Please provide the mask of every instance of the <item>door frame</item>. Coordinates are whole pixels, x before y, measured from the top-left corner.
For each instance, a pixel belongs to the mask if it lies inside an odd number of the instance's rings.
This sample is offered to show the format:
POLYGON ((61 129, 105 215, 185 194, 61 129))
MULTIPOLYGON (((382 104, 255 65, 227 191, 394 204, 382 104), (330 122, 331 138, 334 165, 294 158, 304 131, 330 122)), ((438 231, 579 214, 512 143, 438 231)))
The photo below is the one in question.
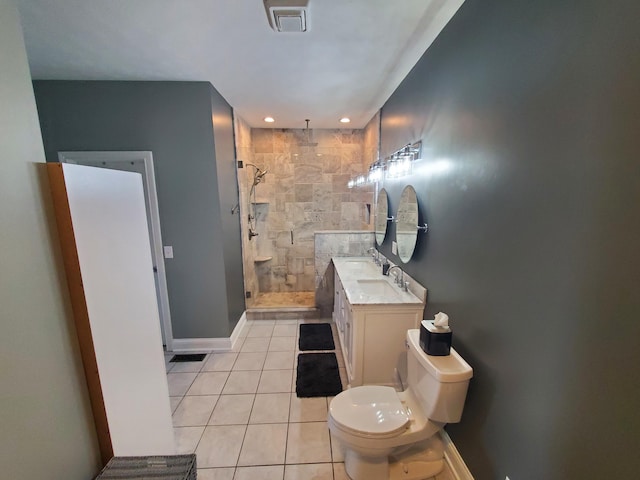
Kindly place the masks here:
POLYGON ((144 164, 144 171, 143 178, 148 194, 150 227, 153 238, 153 244, 152 255, 157 269, 158 299, 158 308, 161 327, 167 351, 173 351, 173 338, 164 259, 155 176, 152 151, 60 151, 57 156, 60 163, 82 164, 82 160, 89 160, 93 162, 103 162, 116 166, 120 163, 143 160, 144 164))

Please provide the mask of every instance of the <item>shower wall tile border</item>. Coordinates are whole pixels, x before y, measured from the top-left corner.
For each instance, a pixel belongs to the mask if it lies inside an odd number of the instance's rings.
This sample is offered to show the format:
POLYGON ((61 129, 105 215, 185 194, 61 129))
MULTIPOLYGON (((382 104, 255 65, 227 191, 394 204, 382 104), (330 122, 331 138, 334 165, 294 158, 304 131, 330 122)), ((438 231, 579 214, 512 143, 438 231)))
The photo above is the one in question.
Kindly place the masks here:
POLYGON ((338 231, 319 231, 315 233, 315 269, 316 273, 315 282, 316 305, 322 317, 330 316, 333 309, 334 273, 331 258, 335 256, 366 256, 368 249, 374 246, 374 232, 368 231, 343 230, 338 231))

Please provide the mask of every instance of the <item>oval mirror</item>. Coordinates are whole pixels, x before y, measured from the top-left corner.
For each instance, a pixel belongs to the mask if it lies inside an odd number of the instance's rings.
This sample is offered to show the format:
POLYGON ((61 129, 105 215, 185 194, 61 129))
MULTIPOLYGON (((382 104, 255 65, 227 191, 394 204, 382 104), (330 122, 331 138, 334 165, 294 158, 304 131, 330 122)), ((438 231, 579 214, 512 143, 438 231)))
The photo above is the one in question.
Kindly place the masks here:
POLYGON ((418 228, 418 210, 417 195, 415 189, 409 185, 403 189, 400 200, 397 213, 396 238, 398 255, 403 263, 407 263, 411 258, 414 251, 417 238, 418 228))
POLYGON ((388 214, 388 198, 386 190, 382 187, 378 195, 374 220, 375 236, 376 242, 378 246, 382 245, 386 235, 388 220, 387 222, 388 214))

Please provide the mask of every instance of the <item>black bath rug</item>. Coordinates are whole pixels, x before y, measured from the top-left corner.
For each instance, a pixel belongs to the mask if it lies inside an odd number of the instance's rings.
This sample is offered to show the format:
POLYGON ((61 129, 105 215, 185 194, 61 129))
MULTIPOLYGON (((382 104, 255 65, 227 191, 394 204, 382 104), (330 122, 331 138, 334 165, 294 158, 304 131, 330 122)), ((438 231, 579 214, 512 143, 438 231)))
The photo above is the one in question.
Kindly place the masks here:
POLYGON ((330 323, 311 323, 309 324, 301 324, 300 329, 299 348, 301 351, 316 350, 334 350, 335 346, 330 323))
POLYGON ((296 393, 298 397, 319 397, 334 396, 342 391, 342 387, 337 360, 335 353, 309 353, 298 355, 296 386, 296 393))
POLYGON ((172 362, 195 362, 202 361, 206 356, 206 354, 177 354, 173 356, 173 358, 169 361, 172 362))

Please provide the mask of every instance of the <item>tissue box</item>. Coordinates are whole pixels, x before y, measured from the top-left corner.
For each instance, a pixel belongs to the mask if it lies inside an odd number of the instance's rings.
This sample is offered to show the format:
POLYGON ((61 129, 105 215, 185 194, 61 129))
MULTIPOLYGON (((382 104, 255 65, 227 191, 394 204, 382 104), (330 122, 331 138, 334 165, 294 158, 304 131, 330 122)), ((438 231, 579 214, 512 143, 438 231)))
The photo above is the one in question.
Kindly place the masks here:
POLYGON ((420 331, 420 345, 424 352, 433 356, 446 356, 450 354, 450 351, 452 339, 452 333, 449 327, 436 327, 433 321, 425 321, 427 320, 421 322, 420 331))

